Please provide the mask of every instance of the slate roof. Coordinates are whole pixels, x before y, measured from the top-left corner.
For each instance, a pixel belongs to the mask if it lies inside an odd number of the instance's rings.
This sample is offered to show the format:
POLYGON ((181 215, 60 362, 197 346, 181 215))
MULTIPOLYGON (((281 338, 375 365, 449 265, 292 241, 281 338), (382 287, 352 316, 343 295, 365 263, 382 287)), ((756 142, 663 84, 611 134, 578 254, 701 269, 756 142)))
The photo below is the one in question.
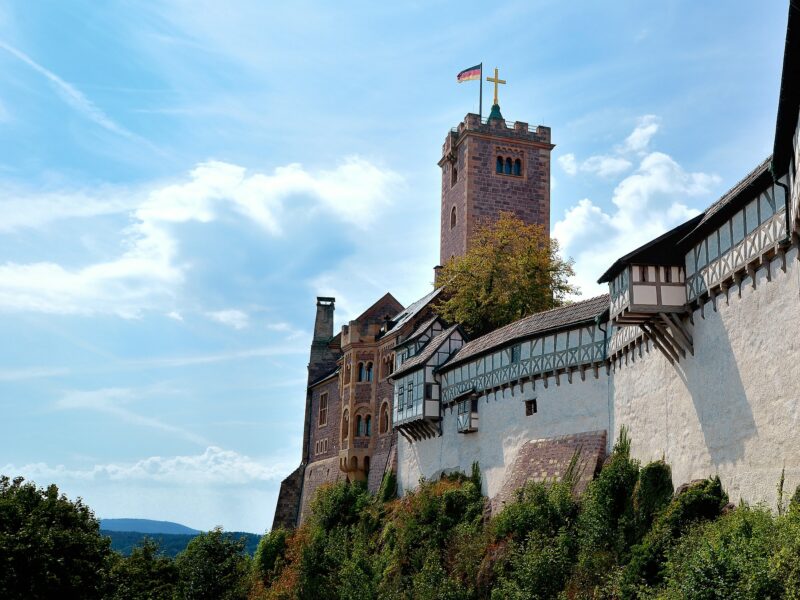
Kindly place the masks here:
POLYGON ((398 348, 407 344, 413 341, 425 333, 425 331, 431 327, 439 318, 437 315, 435 315, 423 323, 410 335, 401 341, 400 340, 394 348, 398 348))
POLYGON ((800 0, 791 0, 790 2, 778 109, 774 145, 773 173, 777 176, 781 176, 788 171, 792 153, 792 140, 797 126, 798 114, 798 107, 800 103, 800 79, 797 75, 800 70, 800 0))
POLYGON ((388 333, 394 331, 400 328, 412 319, 434 299, 440 292, 442 288, 436 288, 398 313, 392 320, 394 325, 386 332, 388 333))
POLYGON ((616 260, 598 280, 598 283, 603 283, 611 280, 627 265, 631 263, 640 263, 652 265, 665 265, 683 262, 683 255, 676 252, 677 243, 690 231, 694 229, 701 219, 702 215, 697 216, 639 247, 616 260))
POLYGON ((400 376, 416 369, 416 368, 424 366, 433 355, 459 326, 453 325, 440 333, 429 342, 422 351, 402 364, 400 368, 395 371, 390 377, 395 380, 400 376))
POLYGON ((307 387, 310 388, 316 386, 316 385, 325 381, 338 374, 341 368, 337 366, 334 369, 319 377, 315 380, 309 383, 307 387))
POLYGON ((605 294, 593 298, 526 317, 489 333, 465 344, 450 360, 447 364, 447 368, 493 350, 514 341, 532 337, 548 332, 565 328, 581 323, 593 321, 607 311, 609 307, 609 295, 605 294))

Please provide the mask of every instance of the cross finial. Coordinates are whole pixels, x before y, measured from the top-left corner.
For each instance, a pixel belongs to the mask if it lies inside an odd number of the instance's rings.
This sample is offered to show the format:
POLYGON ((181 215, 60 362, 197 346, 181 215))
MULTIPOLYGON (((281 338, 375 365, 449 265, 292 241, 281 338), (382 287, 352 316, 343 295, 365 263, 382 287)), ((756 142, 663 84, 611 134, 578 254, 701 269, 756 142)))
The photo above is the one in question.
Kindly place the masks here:
POLYGON ((487 81, 494 83, 494 100, 493 104, 499 106, 498 97, 498 84, 506 84, 506 81, 499 79, 498 67, 495 67, 494 72, 494 78, 491 77, 487 77, 487 81))

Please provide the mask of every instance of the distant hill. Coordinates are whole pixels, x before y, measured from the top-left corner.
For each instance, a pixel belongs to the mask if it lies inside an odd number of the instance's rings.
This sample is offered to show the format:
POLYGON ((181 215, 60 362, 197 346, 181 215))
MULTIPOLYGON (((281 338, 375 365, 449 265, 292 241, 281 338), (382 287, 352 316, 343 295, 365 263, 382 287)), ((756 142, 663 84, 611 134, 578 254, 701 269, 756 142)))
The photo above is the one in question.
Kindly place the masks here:
POLYGON ((150 534, 172 534, 195 535, 201 532, 181 524, 167 521, 159 521, 147 519, 123 518, 117 519, 100 519, 100 530, 120 532, 134 532, 150 534))
MULTIPOLYGON (((189 542, 201 532, 182 534, 146 533, 130 531, 116 531, 106 530, 101 527, 101 533, 111 539, 111 545, 112 549, 124 555, 129 555, 134 546, 140 545, 145 536, 158 542, 164 555, 174 557, 186 548, 189 542)), ((227 536, 237 539, 245 538, 245 549, 248 554, 253 555, 256 549, 261 536, 256 534, 240 532, 225 532, 227 536)), ((130 521, 139 521, 134 518, 130 521)))

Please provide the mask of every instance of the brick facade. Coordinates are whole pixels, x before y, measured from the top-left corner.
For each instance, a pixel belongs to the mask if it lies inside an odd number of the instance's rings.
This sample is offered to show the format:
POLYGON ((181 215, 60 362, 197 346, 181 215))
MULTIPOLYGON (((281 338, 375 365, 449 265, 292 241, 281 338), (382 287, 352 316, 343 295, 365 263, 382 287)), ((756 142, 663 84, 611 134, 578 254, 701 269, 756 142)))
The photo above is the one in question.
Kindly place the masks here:
POLYGON ((442 187, 440 249, 440 265, 452 257, 464 254, 477 224, 482 221, 496 219, 502 211, 513 212, 526 223, 543 225, 548 234, 550 222, 550 152, 554 146, 550 142, 550 129, 541 125, 532 131, 527 123, 519 122, 509 125, 503 119, 494 119, 482 124, 477 114, 469 114, 446 138, 439 164, 442 170, 442 187), (496 164, 498 157, 520 162, 520 173, 497 173, 496 164), (453 227, 453 209, 455 209, 455 224, 453 227))
POLYGON ((603 463, 606 455, 606 431, 593 431, 546 439, 528 441, 520 449, 507 474, 501 490, 491 499, 492 513, 500 512, 504 505, 513 501, 517 490, 530 481, 556 480, 562 478, 575 453, 579 451, 578 467, 579 479, 575 492, 583 492, 603 463))

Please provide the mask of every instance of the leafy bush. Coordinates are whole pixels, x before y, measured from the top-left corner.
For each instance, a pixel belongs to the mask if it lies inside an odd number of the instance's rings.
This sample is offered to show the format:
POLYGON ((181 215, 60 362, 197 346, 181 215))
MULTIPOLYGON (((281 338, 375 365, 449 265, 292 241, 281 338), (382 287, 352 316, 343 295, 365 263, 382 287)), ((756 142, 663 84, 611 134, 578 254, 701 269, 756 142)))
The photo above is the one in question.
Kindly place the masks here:
POLYGON ((633 492, 633 507, 635 516, 637 540, 641 539, 650 528, 656 515, 660 513, 669 503, 673 496, 674 489, 671 474, 671 469, 663 460, 649 463, 641 469, 638 480, 633 492))
POLYGON ((665 570, 665 587, 664 596, 691 599, 719 598, 732 599, 763 599, 783 597, 782 573, 776 569, 770 569, 770 559, 780 544, 775 520, 765 508, 753 509, 742 507, 714 521, 702 524, 692 529, 688 535, 684 536, 671 552, 665 570))
POLYGON ((696 523, 717 518, 728 501, 727 494, 723 491, 719 478, 715 477, 694 483, 673 499, 661 515, 657 518, 652 527, 640 544, 633 547, 630 561, 624 569, 622 575, 622 597, 633 597, 641 587, 660 583, 667 553, 677 538, 696 523))

